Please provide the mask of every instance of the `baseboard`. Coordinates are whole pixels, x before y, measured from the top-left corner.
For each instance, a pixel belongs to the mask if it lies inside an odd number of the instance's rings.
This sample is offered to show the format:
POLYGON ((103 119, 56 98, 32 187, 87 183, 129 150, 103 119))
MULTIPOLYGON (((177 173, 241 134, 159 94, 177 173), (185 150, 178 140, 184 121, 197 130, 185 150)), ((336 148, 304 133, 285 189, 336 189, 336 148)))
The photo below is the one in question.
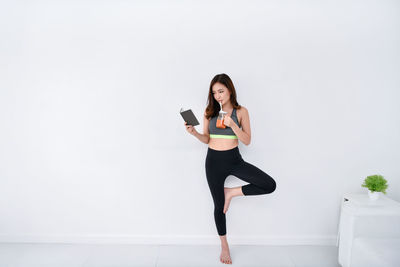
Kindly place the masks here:
MULTIPOLYGON (((132 235, 34 235, 30 234, 22 235, 12 235, 0 234, 0 243, 61 243, 84 244, 136 244, 159 245, 217 245, 221 243, 218 235, 132 235)), ((230 245, 317 245, 336 246, 336 236, 258 236, 228 235, 227 239, 230 245)))

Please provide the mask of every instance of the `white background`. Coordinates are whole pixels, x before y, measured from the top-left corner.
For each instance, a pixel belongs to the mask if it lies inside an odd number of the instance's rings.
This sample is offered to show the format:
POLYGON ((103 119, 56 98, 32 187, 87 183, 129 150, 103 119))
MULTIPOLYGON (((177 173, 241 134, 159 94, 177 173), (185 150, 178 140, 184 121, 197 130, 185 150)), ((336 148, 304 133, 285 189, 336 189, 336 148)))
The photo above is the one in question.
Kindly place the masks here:
MULTIPOLYGON (((184 242, 217 241, 212 198, 207 185, 204 166, 207 146, 186 132, 179 111, 181 107, 192 109, 201 122, 196 130, 203 132, 203 114, 210 82, 215 74, 226 73, 231 77, 237 90, 238 102, 249 110, 253 140, 249 146, 238 145, 243 158, 271 175, 278 183, 274 194, 233 198, 227 216, 228 237, 239 242, 282 243, 333 243, 337 233, 341 195, 346 192, 367 193, 361 185, 366 176, 379 173, 388 180, 387 196, 400 202, 400 5, 398 1, 22 1, 1 1, 0 13, 0 241, 51 241, 184 242)), ((225 186, 247 184, 230 175, 225 186)))

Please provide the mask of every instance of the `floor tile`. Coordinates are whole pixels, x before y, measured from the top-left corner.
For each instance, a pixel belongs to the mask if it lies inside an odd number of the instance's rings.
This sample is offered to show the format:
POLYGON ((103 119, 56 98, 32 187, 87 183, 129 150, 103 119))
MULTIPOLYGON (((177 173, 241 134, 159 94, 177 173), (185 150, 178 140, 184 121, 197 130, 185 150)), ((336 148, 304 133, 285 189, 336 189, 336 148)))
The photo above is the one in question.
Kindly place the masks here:
POLYGON ((289 256, 294 263, 296 267, 340 267, 338 260, 338 248, 335 246, 305 246, 298 245, 300 246, 288 246, 287 249, 289 253, 289 256))
POLYGON ((83 267, 129 267, 142 266, 140 267, 152 266, 152 267, 156 266, 156 262, 158 254, 158 249, 159 249, 157 245, 110 245, 94 245, 91 247, 91 251, 87 259, 83 265, 83 267))
MULTIPOLYGON (((84 245, 68 244, 39 244, 26 243, 22 244, 16 244, 8 245, 7 254, 10 261, 8 265, 1 265, 1 266, 24 267, 55 267, 53 266, 62 267, 81 267, 88 255, 89 247, 84 245), (14 258, 10 258, 10 256, 14 256, 14 258)), ((1 255, 5 251, 3 246, 1 249, 1 255)))

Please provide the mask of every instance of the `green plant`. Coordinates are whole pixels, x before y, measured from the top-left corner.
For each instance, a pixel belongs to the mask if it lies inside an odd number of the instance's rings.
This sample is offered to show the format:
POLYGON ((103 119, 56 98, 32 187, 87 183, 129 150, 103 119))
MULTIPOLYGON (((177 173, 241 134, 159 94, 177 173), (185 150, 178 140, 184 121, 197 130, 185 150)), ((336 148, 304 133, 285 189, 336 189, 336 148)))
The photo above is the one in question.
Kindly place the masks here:
POLYGON ((367 176, 364 181, 364 184, 362 184, 362 187, 365 187, 369 189, 370 191, 375 192, 381 192, 385 194, 386 194, 386 190, 388 186, 387 182, 382 175, 370 175, 372 176, 367 176))

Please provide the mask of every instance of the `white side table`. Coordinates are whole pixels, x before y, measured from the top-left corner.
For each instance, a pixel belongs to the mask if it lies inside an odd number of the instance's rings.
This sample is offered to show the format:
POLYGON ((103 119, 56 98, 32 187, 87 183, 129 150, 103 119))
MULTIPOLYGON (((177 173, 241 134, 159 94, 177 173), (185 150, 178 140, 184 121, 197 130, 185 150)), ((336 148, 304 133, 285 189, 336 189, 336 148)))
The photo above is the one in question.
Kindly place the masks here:
MULTIPOLYGON (((341 203, 341 208, 338 231, 337 242, 337 246, 339 246, 339 263, 344 267, 350 266, 351 258, 351 252, 354 235, 357 226, 356 221, 361 221, 365 218, 371 218, 382 216, 400 216, 400 203, 390 199, 381 193, 379 199, 374 201, 370 200, 367 193, 361 194, 353 194, 349 193, 343 195, 341 203)), ((379 229, 376 230, 379 231, 384 232, 386 229, 379 229)), ((391 229, 386 230, 390 231, 391 229)))

